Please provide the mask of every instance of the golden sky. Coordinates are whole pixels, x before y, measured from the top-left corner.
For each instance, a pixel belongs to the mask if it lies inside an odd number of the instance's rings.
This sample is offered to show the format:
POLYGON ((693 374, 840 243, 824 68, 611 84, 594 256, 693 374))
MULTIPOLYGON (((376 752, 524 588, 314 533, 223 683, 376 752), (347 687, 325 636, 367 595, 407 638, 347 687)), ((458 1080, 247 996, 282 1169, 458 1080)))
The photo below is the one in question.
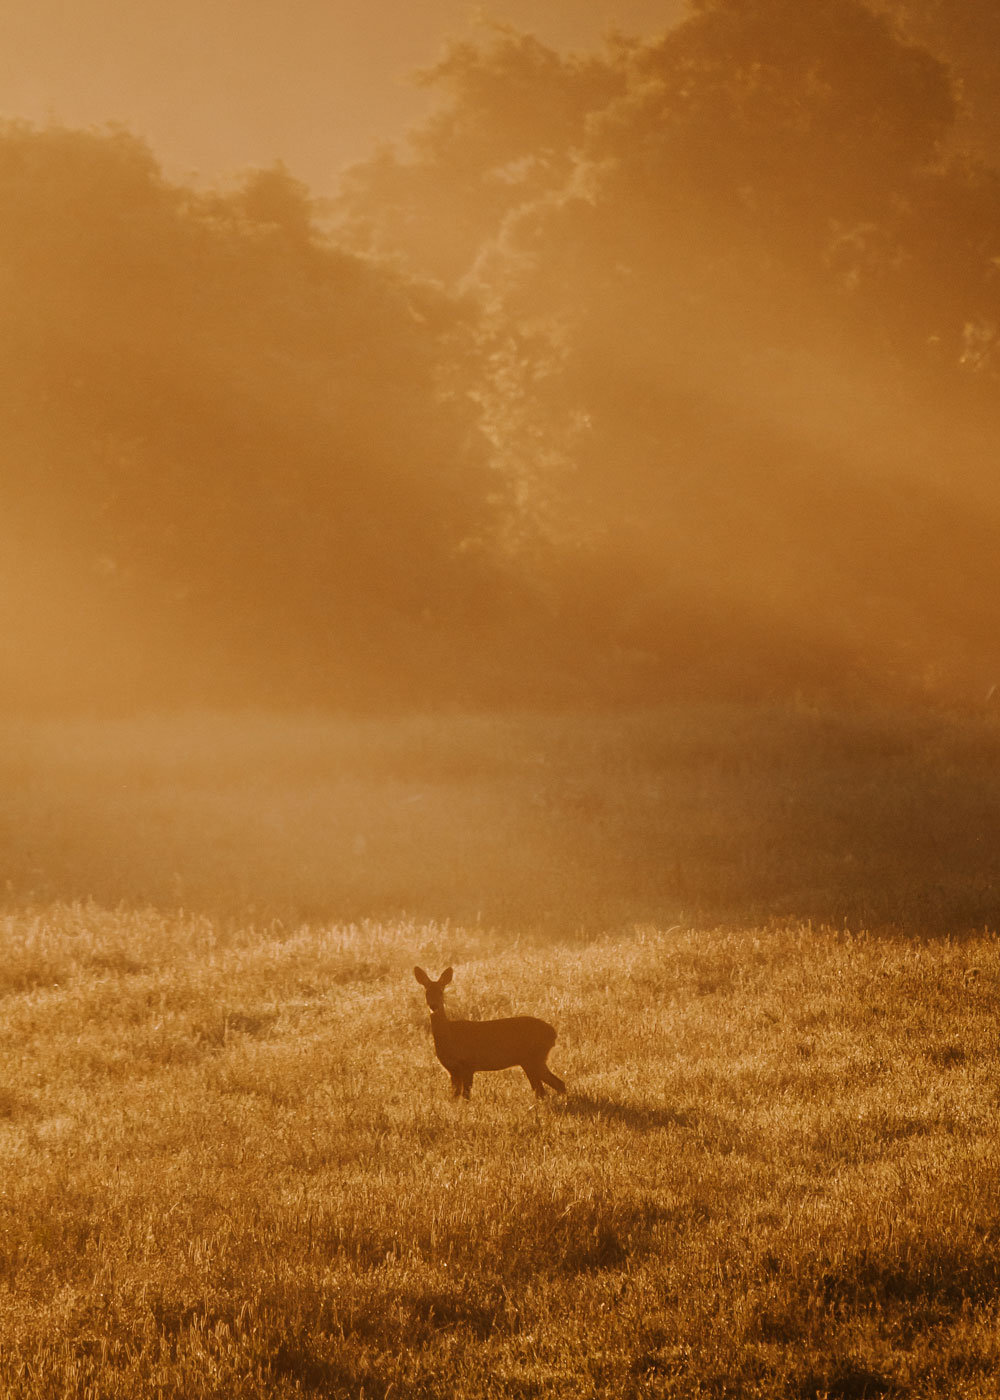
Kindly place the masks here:
POLYGON ((208 182, 248 165, 267 165, 279 158, 318 191, 329 190, 340 167, 366 154, 377 139, 395 137, 423 108, 423 96, 406 81, 410 72, 433 61, 447 35, 464 33, 484 11, 562 47, 593 47, 610 26, 644 34, 664 27, 677 15, 683 0, 495 0, 485 8, 463 0, 6 0, 0 32, 0 114, 78 126, 120 122, 147 139, 173 176, 197 173, 208 182))

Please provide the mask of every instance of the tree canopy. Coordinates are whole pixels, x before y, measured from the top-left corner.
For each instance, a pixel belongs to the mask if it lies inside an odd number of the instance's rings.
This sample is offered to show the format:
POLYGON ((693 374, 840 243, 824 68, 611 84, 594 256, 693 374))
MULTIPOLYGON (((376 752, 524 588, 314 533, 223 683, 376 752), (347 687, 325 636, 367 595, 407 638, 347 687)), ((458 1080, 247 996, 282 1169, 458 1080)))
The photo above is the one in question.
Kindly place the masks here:
MULTIPOLYGON (((152 672, 182 689, 256 685, 265 671, 278 686, 343 686, 380 660, 370 634, 450 623, 485 582, 475 547, 492 528, 496 488, 462 380, 467 371, 468 317, 456 301, 329 245, 314 227, 308 194, 280 169, 254 173, 230 195, 200 195, 165 183, 149 153, 131 137, 12 127, 0 134, 0 253, 5 305, 0 344, 6 367, 0 410, 0 435, 8 465, 0 488, 7 525, 29 553, 58 551, 62 581, 48 610, 75 616, 69 636, 56 630, 56 645, 70 646, 84 672, 105 667, 108 638, 121 628, 134 653, 138 620, 152 672)), ((53 639, 38 616, 21 643, 48 675, 53 639)), ((31 619, 38 601, 18 596, 18 607, 31 619)), ((79 682, 80 669, 64 673, 69 689, 79 682)))
POLYGON ((729 670, 737 687, 860 678, 978 686, 997 665, 982 580, 990 575, 996 491, 990 446, 995 440, 998 172, 956 149, 955 129, 969 117, 943 45, 924 46, 903 19, 855 0, 698 0, 685 22, 649 39, 616 37, 601 56, 561 57, 506 32, 455 50, 436 75, 444 106, 409 152, 376 163, 379 179, 392 169, 398 198, 385 200, 374 166, 355 171, 343 197, 355 231, 367 206, 380 244, 453 286, 473 287, 484 306, 497 451, 555 537, 575 542, 547 560, 563 600, 608 646, 612 637, 653 671, 648 684, 668 686, 677 670, 705 677, 729 670), (482 223, 460 257, 423 261, 429 221, 447 222, 447 192, 465 179, 467 142, 484 130, 493 144, 475 169, 516 171, 495 201, 472 202, 482 223), (499 92, 529 113, 533 85, 559 105, 528 125, 508 126, 499 92))
POLYGON ((695 0, 684 22, 651 37, 616 35, 596 54, 561 54, 510 28, 487 27, 480 42, 456 44, 423 79, 438 96, 436 111, 399 149, 382 148, 348 174, 330 212, 280 166, 250 173, 230 191, 202 193, 168 182, 135 138, 8 125, 0 134, 0 270, 5 296, 0 434, 8 464, 0 489, 9 531, 6 626, 22 650, 5 683, 9 697, 53 690, 69 656, 83 693, 126 675, 136 694, 256 694, 347 703, 370 696, 649 699, 667 694, 884 689, 966 696, 987 692, 999 665, 996 450, 1000 444, 1000 174, 991 160, 990 60, 970 39, 982 0, 940 6, 935 0, 695 0))

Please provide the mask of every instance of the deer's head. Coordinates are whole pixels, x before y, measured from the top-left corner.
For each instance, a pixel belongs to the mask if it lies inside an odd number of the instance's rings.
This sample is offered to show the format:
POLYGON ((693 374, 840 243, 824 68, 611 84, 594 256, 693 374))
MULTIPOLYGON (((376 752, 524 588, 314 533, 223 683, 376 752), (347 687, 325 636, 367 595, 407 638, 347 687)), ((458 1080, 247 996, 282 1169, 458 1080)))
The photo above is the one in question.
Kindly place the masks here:
POLYGON ((414 975, 417 981, 424 987, 427 1004, 432 1012, 443 1012, 444 1008, 443 996, 445 987, 452 981, 453 973, 453 967, 447 967, 436 981, 430 978, 424 970, 418 966, 414 968, 414 975))

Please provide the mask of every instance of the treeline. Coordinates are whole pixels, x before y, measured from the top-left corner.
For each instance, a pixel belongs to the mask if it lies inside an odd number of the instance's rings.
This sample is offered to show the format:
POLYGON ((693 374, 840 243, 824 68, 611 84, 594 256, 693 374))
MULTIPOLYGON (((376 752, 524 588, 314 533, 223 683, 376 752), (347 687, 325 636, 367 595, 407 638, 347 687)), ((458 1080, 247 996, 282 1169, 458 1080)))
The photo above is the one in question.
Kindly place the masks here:
POLYGON ((496 529, 499 494, 468 390, 472 318, 456 299, 333 247, 314 227, 309 195, 281 170, 255 174, 234 194, 202 196, 166 183, 146 149, 128 137, 8 128, 0 141, 0 266, 3 270, 3 511, 11 547, 4 566, 10 698, 125 700, 350 696, 352 688, 387 683, 420 659, 421 639, 461 633, 497 588, 481 546, 496 529))
POLYGON ((210 701, 357 703, 653 700, 671 695, 859 694, 985 696, 1000 674, 1000 409, 1000 176, 992 162, 1000 49, 975 43, 975 20, 995 23, 982 1, 697 0, 685 21, 660 36, 613 39, 599 54, 563 55, 506 28, 453 48, 426 80, 440 96, 434 116, 399 150, 381 150, 346 175, 330 210, 280 168, 252 174, 233 192, 204 194, 166 182, 149 152, 131 137, 7 126, 0 134, 0 273, 3 283, 0 497, 8 542, 0 568, 0 620, 7 642, 0 698, 9 704, 210 701))

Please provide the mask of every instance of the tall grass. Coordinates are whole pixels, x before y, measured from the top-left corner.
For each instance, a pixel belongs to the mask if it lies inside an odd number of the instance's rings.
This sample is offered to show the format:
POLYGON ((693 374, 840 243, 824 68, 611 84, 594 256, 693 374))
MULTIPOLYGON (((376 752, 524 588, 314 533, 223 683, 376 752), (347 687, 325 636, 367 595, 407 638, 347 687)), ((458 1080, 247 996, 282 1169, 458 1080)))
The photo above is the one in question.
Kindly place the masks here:
POLYGON ((0 1392, 14 1400, 60 1397, 393 1397, 992 1396, 1000 1360, 996 1001, 1000 988, 1000 948, 992 936, 930 943, 802 930, 643 929, 605 939, 539 942, 426 924, 303 927, 278 934, 198 918, 58 905, 5 918, 0 1083, 0 1392), (520 1072, 478 1076, 471 1104, 453 1103, 427 1033, 424 999, 409 970, 414 957, 430 966, 456 961, 456 1007, 483 1016, 530 1010, 560 1027, 552 1064, 570 1082, 570 1098, 536 1105, 520 1072))
POLYGON ((0 755, 0 816, 6 897, 0 912, 0 1394, 13 1400, 484 1397, 992 1397, 1000 1358, 1000 1216, 996 1016, 1000 951, 995 935, 1000 779, 995 721, 692 708, 617 716, 456 717, 386 722, 256 716, 6 725, 0 755), (526 1011, 559 1029, 550 1063, 571 1094, 538 1106, 521 1072, 478 1075, 471 1104, 454 1104, 431 1043, 413 965, 456 968, 453 1011, 483 1018, 526 1011))

